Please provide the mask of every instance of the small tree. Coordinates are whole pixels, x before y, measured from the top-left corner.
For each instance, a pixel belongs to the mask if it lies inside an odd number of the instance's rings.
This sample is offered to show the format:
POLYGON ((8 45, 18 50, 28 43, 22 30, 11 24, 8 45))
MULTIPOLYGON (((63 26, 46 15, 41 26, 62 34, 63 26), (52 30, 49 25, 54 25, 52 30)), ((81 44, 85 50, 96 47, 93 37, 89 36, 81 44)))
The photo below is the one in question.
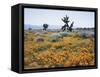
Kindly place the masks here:
POLYGON ((33 28, 28 28, 29 31, 33 30, 31 29, 33 28))
POLYGON ((46 31, 48 27, 48 24, 43 24, 43 30, 45 30, 46 31))

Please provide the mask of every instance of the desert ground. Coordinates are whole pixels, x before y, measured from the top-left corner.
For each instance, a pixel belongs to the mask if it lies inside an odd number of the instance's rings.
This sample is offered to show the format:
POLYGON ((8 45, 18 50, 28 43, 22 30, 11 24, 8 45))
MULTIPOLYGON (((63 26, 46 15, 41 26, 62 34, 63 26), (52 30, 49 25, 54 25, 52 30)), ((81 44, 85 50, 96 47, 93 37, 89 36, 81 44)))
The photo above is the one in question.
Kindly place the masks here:
POLYGON ((84 66, 89 66, 94 65, 95 61, 95 56, 94 51, 95 53, 94 46, 94 36, 93 31, 88 32, 84 31, 80 32, 82 31, 71 32, 63 31, 65 32, 61 31, 51 31, 35 30, 31 31, 29 30, 25 30, 24 33, 24 69, 30 69, 47 68, 63 67, 67 67, 84 66), (84 33, 85 32, 87 33, 84 33))

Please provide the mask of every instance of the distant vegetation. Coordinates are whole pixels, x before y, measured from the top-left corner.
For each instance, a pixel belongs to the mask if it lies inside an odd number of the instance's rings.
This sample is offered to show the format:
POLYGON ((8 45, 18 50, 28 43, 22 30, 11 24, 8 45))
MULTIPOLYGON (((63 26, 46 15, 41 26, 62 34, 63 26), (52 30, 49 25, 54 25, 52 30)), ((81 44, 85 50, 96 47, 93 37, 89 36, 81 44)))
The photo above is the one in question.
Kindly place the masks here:
POLYGON ((33 30, 31 29, 33 28, 28 28, 29 31, 33 30))
POLYGON ((46 31, 48 27, 48 24, 43 24, 43 30, 45 30, 46 31))

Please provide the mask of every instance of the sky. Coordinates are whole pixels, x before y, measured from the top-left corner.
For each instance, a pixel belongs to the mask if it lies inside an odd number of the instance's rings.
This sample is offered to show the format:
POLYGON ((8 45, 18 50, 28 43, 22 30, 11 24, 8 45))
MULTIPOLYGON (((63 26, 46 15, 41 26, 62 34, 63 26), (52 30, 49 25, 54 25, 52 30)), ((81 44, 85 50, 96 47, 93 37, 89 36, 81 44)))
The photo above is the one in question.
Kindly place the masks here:
POLYGON ((42 25, 46 23, 47 24, 49 25, 49 28, 60 28, 65 24, 61 19, 67 15, 69 18, 69 22, 70 20, 69 25, 74 21, 74 23, 73 27, 76 28, 83 27, 81 28, 87 27, 91 27, 89 28, 94 27, 94 18, 95 20, 94 16, 94 12, 83 11, 79 11, 65 10, 59 10, 45 9, 41 9, 29 8, 25 8, 24 11, 24 22, 25 26, 26 24, 35 26, 36 25, 42 26, 42 25))

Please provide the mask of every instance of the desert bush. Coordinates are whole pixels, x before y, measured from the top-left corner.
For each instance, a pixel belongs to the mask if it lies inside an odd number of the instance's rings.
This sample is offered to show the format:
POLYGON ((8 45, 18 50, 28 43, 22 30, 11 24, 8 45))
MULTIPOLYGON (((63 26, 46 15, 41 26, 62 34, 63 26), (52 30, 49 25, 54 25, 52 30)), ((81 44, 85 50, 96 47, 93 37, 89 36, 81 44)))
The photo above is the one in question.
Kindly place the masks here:
POLYGON ((49 41, 54 42, 58 42, 60 40, 53 38, 49 41))
POLYGON ((79 33, 82 38, 88 38, 89 37, 89 33, 85 32, 81 32, 79 33))
POLYGON ((55 39, 62 37, 59 33, 53 33, 55 34, 51 34, 50 37, 53 38, 57 38, 55 39))
POLYGON ((55 33, 50 35, 49 35, 51 43, 52 42, 58 42, 60 40, 58 39, 62 37, 59 33, 55 33))
POLYGON ((43 37, 39 37, 39 36, 35 38, 35 41, 38 42, 44 42, 44 38, 43 37))
POLYGON ((36 49, 37 52, 41 52, 47 49, 45 48, 47 47, 40 47, 36 49))
POLYGON ((94 32, 81 32, 79 33, 81 37, 86 38, 90 37, 94 37, 94 32))
POLYGON ((60 32, 59 34, 63 37, 68 35, 68 33, 66 32, 60 32))

